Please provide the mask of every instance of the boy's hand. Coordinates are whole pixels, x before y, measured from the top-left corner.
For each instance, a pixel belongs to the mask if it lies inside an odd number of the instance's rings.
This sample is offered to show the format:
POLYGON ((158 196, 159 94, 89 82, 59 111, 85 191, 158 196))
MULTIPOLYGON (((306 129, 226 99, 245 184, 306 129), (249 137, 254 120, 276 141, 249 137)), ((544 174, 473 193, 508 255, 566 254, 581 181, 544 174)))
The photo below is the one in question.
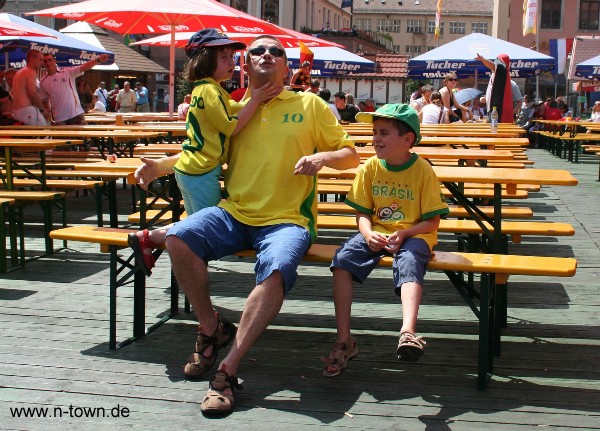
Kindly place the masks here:
POLYGON ((370 249, 376 252, 386 247, 388 240, 386 236, 377 232, 371 231, 365 238, 370 249))
POLYGON ((394 254, 398 252, 402 244, 405 239, 404 231, 397 231, 388 237, 387 244, 385 248, 389 253, 394 254))

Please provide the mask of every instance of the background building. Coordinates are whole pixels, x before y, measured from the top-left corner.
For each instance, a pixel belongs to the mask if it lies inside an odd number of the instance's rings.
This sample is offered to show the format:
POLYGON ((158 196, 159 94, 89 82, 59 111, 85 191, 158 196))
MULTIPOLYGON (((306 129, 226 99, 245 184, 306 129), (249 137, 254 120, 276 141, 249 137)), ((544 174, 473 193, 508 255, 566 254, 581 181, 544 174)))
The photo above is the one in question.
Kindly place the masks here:
POLYGON ((406 0, 402 1, 382 0, 353 0, 353 26, 359 30, 369 30, 387 35, 392 42, 392 48, 393 52, 413 57, 471 33, 481 33, 490 35, 492 29, 494 0, 443 0, 441 15, 440 38, 434 41, 435 19, 437 4, 437 0, 406 0))

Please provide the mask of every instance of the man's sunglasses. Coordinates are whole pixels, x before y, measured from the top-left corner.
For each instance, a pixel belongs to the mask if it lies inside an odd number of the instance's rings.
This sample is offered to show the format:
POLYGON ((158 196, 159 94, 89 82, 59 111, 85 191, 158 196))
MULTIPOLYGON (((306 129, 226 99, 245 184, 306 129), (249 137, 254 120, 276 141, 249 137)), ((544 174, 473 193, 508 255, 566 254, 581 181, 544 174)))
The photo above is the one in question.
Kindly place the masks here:
POLYGON ((458 79, 456 78, 449 78, 446 80, 451 81, 458 81, 458 79))
POLYGON ((264 46, 258 46, 260 47, 256 47, 249 50, 249 53, 254 56, 262 56, 268 51, 272 56, 277 57, 281 57, 285 54, 284 50, 278 47, 274 46, 272 46, 268 48, 264 46))

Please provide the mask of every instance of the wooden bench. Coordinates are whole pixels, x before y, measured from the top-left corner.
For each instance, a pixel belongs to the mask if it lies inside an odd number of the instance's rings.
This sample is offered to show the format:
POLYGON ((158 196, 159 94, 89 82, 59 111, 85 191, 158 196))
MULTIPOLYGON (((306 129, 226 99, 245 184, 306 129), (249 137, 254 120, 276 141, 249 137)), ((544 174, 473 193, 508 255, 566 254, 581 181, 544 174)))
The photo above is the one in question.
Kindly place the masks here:
POLYGON ((45 250, 46 254, 50 254, 54 252, 53 242, 49 234, 53 227, 53 223, 52 210, 53 206, 57 207, 62 213, 62 227, 66 226, 67 222, 67 215, 65 193, 54 191, 18 191, 0 190, 0 198, 14 199, 17 204, 35 203, 39 203, 43 212, 43 217, 45 244, 45 250))
MULTIPOLYGON (((318 214, 349 214, 354 215, 356 210, 342 202, 318 202, 318 214)), ((502 218, 512 219, 513 218, 520 219, 533 217, 533 212, 530 207, 518 206, 508 206, 506 205, 502 207, 502 218)), ((448 205, 450 212, 448 217, 455 218, 453 217, 461 218, 470 217, 465 208, 458 205, 448 205)), ((153 198, 147 200, 146 205, 151 205, 153 209, 166 208, 171 204, 163 200, 153 198)), ((480 206, 478 207, 487 217, 493 217, 494 209, 492 206, 480 206)))
MULTIPOLYGON (((523 236, 573 236, 575 232, 573 226, 567 223, 553 222, 519 221, 502 221, 500 235, 496 236, 493 234, 494 230, 490 223, 481 221, 481 226, 477 221, 470 219, 442 219, 438 229, 438 233, 447 233, 457 235, 458 243, 461 250, 476 252, 482 251, 489 252, 496 250, 503 253, 508 253, 509 241, 515 244, 520 243, 523 236)), ((318 229, 357 230, 355 217, 344 215, 325 215, 320 214, 317 221, 318 229)), ((171 223, 173 219, 170 211, 158 210, 149 210, 145 212, 147 226, 171 223)), ((140 225, 142 221, 140 211, 129 215, 127 220, 131 223, 140 225)), ((180 216, 181 220, 186 217, 185 210, 180 216)))
MULTIPOLYGON (((445 272, 479 320, 478 379, 478 386, 481 390, 487 386, 487 380, 493 369, 493 356, 500 351, 500 333, 501 319, 506 303, 507 280, 510 275, 523 275, 555 277, 568 277, 576 274, 576 259, 568 258, 449 252, 437 252, 428 265, 428 270, 437 270, 445 272), (481 274, 478 291, 471 285, 465 282, 462 273, 481 274)), ((171 286, 171 305, 169 314, 146 330, 145 325, 145 277, 132 266, 132 257, 125 260, 118 257, 118 249, 128 248, 127 235, 136 230, 87 226, 75 226, 51 231, 52 238, 67 241, 78 241, 99 244, 101 252, 110 252, 110 314, 109 347, 114 350, 132 342, 155 329, 178 312, 177 297, 178 291, 176 284, 171 286), (126 284, 134 273, 134 311, 133 336, 121 343, 116 344, 117 288, 126 284), (129 274, 118 278, 123 270, 129 270, 129 274)), ((303 262, 330 263, 337 247, 332 245, 314 244, 303 258, 303 262)), ((242 257, 255 257, 254 250, 245 250, 235 255, 242 257)), ((381 266, 392 266, 392 258, 382 258, 381 266)))

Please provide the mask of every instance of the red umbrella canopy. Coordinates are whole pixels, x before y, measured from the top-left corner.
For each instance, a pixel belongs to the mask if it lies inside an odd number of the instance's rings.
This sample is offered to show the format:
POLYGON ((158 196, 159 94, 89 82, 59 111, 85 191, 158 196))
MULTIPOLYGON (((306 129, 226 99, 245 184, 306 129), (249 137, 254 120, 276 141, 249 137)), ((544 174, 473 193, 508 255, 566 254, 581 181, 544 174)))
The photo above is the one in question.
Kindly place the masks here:
MULTIPOLYGON (((54 38, 56 37, 40 30, 33 28, 28 28, 5 20, 0 17, 0 36, 32 37, 50 37, 54 38)), ((0 14, 0 16, 3 15, 5 14, 0 14)))
MULTIPOLYGON (((285 35, 277 36, 285 47, 298 47, 301 40, 306 46, 315 47, 343 47, 339 44, 298 32, 287 29, 283 29, 291 34, 285 35)), ((141 40, 130 44, 134 46, 138 45, 153 46, 162 46, 166 47, 171 45, 171 36, 167 34, 141 40)), ((248 44, 256 37, 262 33, 246 33, 226 32, 227 36, 231 39, 248 44)), ((189 39, 195 32, 175 32, 175 46, 179 48, 184 48, 189 39)))
POLYGON ((88 22, 111 30, 121 34, 169 33, 174 25, 176 31, 195 31, 205 28, 216 28, 225 32, 254 33, 278 35, 283 35, 287 33, 277 26, 213 0, 89 0, 37 11, 29 14, 40 15, 88 22))
POLYGON ((213 0, 88 0, 29 13, 33 15, 40 15, 86 22, 100 26, 121 34, 171 33, 169 77, 169 113, 173 115, 174 104, 175 44, 175 31, 197 31, 204 28, 215 28, 227 32, 281 35, 287 34, 280 27, 247 14, 213 0))

